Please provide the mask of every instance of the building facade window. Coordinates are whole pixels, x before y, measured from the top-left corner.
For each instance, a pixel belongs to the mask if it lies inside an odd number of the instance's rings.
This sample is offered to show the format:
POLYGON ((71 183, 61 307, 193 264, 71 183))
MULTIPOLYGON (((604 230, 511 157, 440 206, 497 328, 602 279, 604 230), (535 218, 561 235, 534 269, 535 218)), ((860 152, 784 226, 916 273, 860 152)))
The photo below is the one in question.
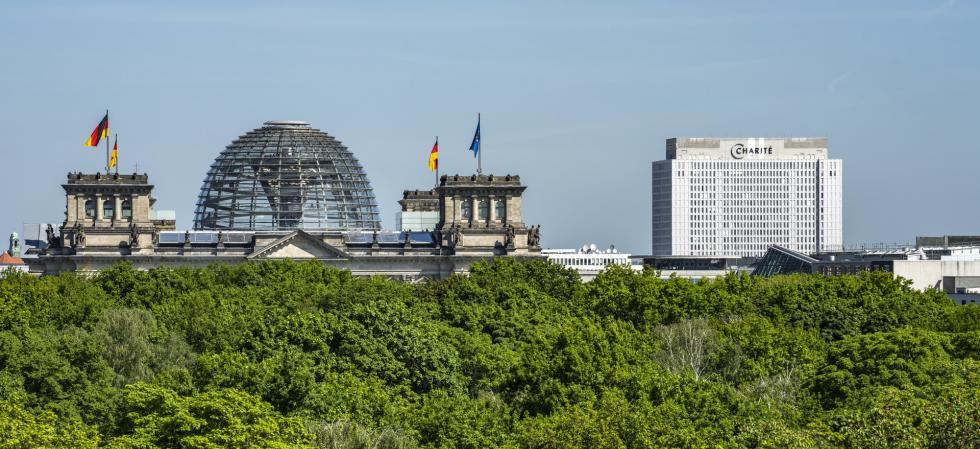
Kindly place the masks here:
MULTIPOLYGON (((694 156, 668 156, 667 160, 655 162, 653 168, 653 251, 658 254, 687 255, 707 255, 730 254, 749 256, 760 256, 772 243, 802 252, 839 248, 841 240, 840 211, 841 196, 840 161, 827 159, 825 154, 811 155, 804 161, 801 156, 787 154, 788 160, 762 158, 730 159, 728 142, 719 147, 709 146, 695 150, 702 153, 694 156), (821 179, 816 181, 814 169, 821 179), (690 161, 694 158, 707 160, 690 161)), ((800 153, 812 151, 802 147, 800 153)))
POLYGON ((506 221, 506 202, 503 200, 497 200, 495 207, 495 215, 497 219, 501 222, 506 221))
POLYGON ((489 219, 489 205, 487 200, 481 200, 478 204, 478 216, 480 220, 485 220, 489 219))
POLYGON ((461 207, 462 219, 471 219, 472 217, 471 203, 470 203, 469 199, 465 199, 462 203, 461 207))
POLYGON ((95 218, 96 214, 96 203, 94 199, 89 199, 85 201, 84 209, 86 218, 95 218))
POLYGON ((103 201, 103 219, 111 219, 115 218, 114 216, 115 208, 114 203, 111 199, 103 201))
POLYGON ((132 206, 130 200, 123 200, 121 206, 121 217, 128 220, 132 218, 132 206))

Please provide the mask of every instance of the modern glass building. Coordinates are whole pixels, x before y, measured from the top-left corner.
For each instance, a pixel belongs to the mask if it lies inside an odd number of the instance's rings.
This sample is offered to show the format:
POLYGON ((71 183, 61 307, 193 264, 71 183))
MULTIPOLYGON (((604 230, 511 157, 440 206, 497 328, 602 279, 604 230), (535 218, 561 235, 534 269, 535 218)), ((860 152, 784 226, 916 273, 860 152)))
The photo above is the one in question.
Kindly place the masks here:
POLYGON ((296 229, 326 231, 380 230, 381 224, 375 196, 366 174, 356 158, 343 144, 333 137, 300 121, 270 121, 235 140, 219 154, 207 173, 199 195, 195 212, 194 230, 290 231, 296 229))

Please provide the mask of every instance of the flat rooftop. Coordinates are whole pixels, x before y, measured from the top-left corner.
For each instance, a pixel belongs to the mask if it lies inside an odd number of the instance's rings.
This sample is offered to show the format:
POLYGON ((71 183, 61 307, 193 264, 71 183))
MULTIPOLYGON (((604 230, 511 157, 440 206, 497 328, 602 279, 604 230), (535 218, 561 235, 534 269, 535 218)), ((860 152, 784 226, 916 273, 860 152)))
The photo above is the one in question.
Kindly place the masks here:
POLYGON ((666 159, 723 159, 727 160, 754 159, 827 159, 827 138, 823 137, 675 137, 666 140, 666 159))

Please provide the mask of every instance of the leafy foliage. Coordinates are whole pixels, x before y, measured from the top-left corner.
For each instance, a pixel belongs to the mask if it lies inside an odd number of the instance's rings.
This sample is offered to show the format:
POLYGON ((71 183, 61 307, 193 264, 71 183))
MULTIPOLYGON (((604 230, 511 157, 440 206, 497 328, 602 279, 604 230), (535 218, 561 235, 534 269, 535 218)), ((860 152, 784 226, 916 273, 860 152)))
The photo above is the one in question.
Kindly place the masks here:
POLYGON ((692 282, 614 267, 585 284, 571 271, 552 264, 502 258, 474 265, 469 275, 414 286, 378 278, 362 279, 317 263, 271 262, 192 269, 159 268, 144 273, 123 262, 90 279, 67 275, 36 278, 15 274, 0 280, 0 447, 216 448, 221 447, 439 448, 704 447, 734 448, 909 447, 980 447, 980 307, 954 305, 941 294, 917 292, 883 272, 831 278, 801 275, 764 279, 735 276, 692 282))
POLYGON ((9 449, 31 449, 45 447, 50 447, 78 449, 93 449, 98 447, 99 439, 93 429, 88 428, 75 420, 58 420, 57 416, 52 411, 43 411, 36 414, 25 410, 16 402, 0 401, 0 448, 9 449))

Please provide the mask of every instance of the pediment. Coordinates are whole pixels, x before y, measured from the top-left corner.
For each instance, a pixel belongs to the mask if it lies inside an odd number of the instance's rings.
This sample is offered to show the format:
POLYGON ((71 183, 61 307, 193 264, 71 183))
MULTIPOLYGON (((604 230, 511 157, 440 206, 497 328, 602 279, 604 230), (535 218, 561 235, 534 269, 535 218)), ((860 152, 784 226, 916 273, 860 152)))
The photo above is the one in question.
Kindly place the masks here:
POLYGON ((349 258, 347 253, 302 230, 297 230, 277 240, 249 255, 248 259, 295 259, 299 260, 310 259, 344 259, 349 258))

